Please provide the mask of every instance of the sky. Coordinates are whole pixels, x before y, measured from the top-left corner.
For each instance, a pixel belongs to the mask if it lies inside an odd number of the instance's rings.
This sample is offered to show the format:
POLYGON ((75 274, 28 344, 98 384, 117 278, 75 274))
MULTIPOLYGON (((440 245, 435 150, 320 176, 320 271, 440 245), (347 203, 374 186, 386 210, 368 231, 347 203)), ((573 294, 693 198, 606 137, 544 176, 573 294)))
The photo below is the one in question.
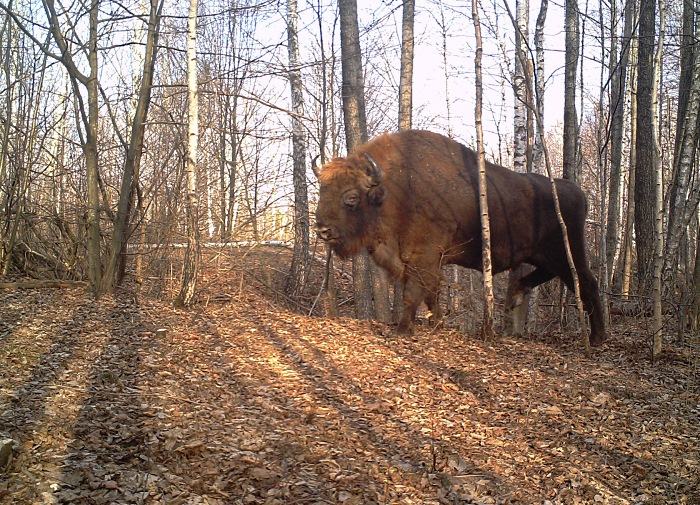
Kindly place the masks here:
MULTIPOLYGON (((416 6, 414 81, 414 116, 417 126, 450 133, 467 143, 475 137, 474 120, 474 38, 470 2, 455 4, 442 3, 447 34, 448 74, 447 92, 451 98, 449 122, 446 101, 445 71, 443 61, 443 40, 439 26, 443 18, 440 14, 439 0, 426 3, 419 0, 416 6)), ((482 32, 484 47, 483 65, 484 81, 484 126, 487 149, 497 149, 499 131, 502 139, 512 132, 513 113, 513 95, 508 83, 501 78, 504 61, 502 44, 512 67, 513 53, 513 29, 502 0, 485 2, 488 12, 481 12, 482 32)), ((561 4, 549 3, 545 32, 545 72, 547 80, 545 94, 545 127, 552 130, 563 121, 564 10, 561 4)), ((371 20, 377 4, 376 0, 357 0, 361 26, 371 20)), ((530 26, 530 40, 532 40, 539 5, 531 5, 530 26)), ((597 72, 589 61, 584 61, 584 74, 596 78, 590 71, 597 72)), ((395 22, 400 30, 401 12, 400 6, 394 12, 395 22)), ((515 1, 509 0, 510 11, 515 11, 515 1)))

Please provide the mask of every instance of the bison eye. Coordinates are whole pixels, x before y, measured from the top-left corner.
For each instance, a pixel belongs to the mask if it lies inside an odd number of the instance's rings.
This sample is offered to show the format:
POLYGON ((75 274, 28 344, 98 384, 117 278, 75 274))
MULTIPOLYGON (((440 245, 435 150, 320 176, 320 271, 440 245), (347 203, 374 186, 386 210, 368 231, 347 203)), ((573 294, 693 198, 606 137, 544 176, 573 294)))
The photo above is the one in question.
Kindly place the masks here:
POLYGON ((355 189, 347 191, 345 194, 344 192, 342 199, 344 204, 352 209, 356 208, 358 204, 360 199, 360 195, 358 190, 355 189))

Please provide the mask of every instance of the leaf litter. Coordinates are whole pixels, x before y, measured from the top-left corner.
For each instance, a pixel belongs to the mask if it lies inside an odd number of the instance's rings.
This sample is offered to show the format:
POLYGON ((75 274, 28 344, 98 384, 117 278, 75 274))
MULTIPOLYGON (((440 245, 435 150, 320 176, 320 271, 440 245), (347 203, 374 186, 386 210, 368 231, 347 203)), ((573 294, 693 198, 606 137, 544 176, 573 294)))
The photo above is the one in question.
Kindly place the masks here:
POLYGON ((0 471, 0 503, 91 504, 555 504, 700 504, 700 385, 696 336, 690 355, 671 346, 663 362, 651 367, 643 351, 645 340, 626 325, 590 360, 581 355, 574 337, 551 334, 527 338, 500 337, 488 343, 449 329, 419 331, 411 338, 397 337, 389 326, 367 321, 306 317, 280 307, 254 288, 235 294, 226 285, 238 285, 240 273, 218 274, 208 289, 227 294, 186 310, 126 288, 114 296, 91 301, 80 289, 0 291, 0 441, 10 440, 13 453, 0 471))

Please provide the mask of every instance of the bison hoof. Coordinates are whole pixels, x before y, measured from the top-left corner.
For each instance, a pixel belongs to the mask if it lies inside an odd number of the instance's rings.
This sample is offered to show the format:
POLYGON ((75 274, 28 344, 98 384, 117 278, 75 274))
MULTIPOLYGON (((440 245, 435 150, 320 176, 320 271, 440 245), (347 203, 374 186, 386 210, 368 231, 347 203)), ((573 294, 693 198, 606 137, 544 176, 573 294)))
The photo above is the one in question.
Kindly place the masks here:
POLYGON ((605 334, 591 334, 589 339, 591 346, 596 347, 601 346, 607 339, 607 335, 605 334))
POLYGON ((437 330, 443 329, 444 327, 443 319, 442 318, 438 319, 433 318, 429 319, 429 325, 433 328, 437 330))
POLYGON ((414 334, 414 325, 412 324, 408 324, 400 323, 397 327, 397 332, 399 335, 406 336, 410 336, 414 334))

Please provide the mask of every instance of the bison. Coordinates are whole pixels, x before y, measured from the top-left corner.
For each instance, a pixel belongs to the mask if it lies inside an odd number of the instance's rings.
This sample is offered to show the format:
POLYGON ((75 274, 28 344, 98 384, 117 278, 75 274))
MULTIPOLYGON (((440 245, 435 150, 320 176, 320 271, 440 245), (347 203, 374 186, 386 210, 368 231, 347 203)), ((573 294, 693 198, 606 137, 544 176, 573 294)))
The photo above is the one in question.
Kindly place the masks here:
MULTIPOLYGON (((478 270, 482 269, 482 247, 479 205, 477 156, 474 151, 444 136, 426 131, 411 130, 382 135, 363 145, 347 157, 334 159, 316 171, 321 186, 316 214, 316 233, 341 258, 350 258, 365 247, 379 266, 404 283, 403 314, 397 329, 400 334, 412 334, 418 305, 425 300, 431 314, 430 323, 438 322, 441 317, 438 295, 442 264, 455 264, 478 270)), ((488 162, 486 167, 493 273, 499 273, 525 263, 536 266, 535 270, 515 282, 515 306, 533 288, 557 276, 572 290, 573 284, 549 179, 540 175, 518 173, 488 162)), ((590 320, 590 344, 599 345, 607 338, 597 282, 587 263, 584 228, 587 209, 586 196, 574 182, 557 179, 556 185, 563 217, 567 226, 572 255, 579 276, 582 301, 590 320)))

